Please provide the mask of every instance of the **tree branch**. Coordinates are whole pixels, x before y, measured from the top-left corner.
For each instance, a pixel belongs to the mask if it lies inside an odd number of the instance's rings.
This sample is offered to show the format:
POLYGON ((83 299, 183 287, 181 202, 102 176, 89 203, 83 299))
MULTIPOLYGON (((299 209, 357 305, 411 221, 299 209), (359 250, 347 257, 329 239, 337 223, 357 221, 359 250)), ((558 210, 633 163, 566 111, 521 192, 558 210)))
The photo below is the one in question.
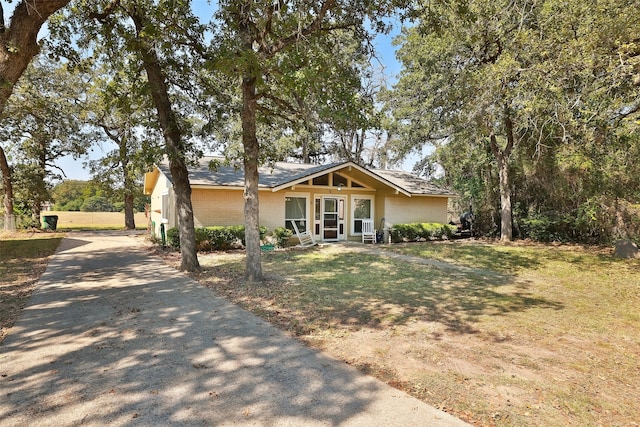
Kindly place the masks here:
POLYGON ((4 14, 4 9, 1 3, 0 6, 0 34, 4 34, 6 29, 5 25, 4 14))
POLYGON ((297 112, 298 110, 290 103, 270 93, 262 92, 256 95, 257 100, 264 98, 272 101, 281 108, 286 111, 297 112))
POLYGON ((106 23, 108 19, 114 12, 116 8, 120 6, 120 0, 112 0, 105 8, 103 12, 101 13, 96 12, 89 14, 89 18, 98 20, 102 24, 106 23))
MULTIPOLYGON (((322 4, 318 14, 312 22, 305 28, 298 29, 298 31, 288 36, 277 41, 276 43, 269 47, 263 47, 265 48, 260 50, 267 55, 272 56, 286 48, 298 42, 300 38, 305 37, 314 33, 321 29, 322 29, 322 22, 326 16, 329 10, 336 6, 336 0, 325 0, 322 4)), ((333 29, 337 29, 342 26, 337 26, 333 29)), ((350 25, 346 25, 345 28, 351 27, 350 25)))

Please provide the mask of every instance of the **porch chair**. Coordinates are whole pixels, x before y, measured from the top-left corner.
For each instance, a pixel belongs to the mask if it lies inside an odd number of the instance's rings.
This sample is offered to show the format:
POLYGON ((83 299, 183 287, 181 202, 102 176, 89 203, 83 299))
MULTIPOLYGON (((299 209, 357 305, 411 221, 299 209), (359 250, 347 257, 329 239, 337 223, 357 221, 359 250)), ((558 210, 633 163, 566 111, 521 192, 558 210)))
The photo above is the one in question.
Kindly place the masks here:
POLYGON ((376 243, 376 231, 373 227, 373 220, 367 219, 369 220, 362 220, 362 243, 366 243, 364 242, 369 241, 372 243, 376 243))
POLYGON ((301 243, 297 246, 306 247, 312 246, 317 244, 310 230, 308 228, 305 232, 300 232, 297 226, 296 221, 291 221, 295 232, 300 242, 301 243))

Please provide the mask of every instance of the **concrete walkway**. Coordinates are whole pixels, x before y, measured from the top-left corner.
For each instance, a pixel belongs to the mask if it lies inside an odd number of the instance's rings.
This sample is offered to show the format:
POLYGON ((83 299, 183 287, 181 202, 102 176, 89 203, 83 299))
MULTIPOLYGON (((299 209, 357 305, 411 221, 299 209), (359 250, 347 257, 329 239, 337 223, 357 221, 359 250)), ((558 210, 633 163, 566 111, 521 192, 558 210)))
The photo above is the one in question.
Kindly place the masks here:
POLYGON ((0 426, 52 426, 90 425, 155 426, 159 425, 342 426, 461 426, 466 424, 455 418, 361 373, 347 365, 302 345, 262 320, 218 297, 186 276, 166 266, 132 238, 122 233, 74 234, 64 240, 51 261, 28 305, 0 348, 0 426))

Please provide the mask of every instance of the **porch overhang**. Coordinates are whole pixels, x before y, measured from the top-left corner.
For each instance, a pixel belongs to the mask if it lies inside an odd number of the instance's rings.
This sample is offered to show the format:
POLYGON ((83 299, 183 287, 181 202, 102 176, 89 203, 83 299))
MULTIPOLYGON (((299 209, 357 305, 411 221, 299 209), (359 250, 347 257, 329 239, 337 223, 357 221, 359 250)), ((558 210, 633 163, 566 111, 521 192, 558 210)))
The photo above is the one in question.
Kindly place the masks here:
POLYGON ((397 194, 402 194, 408 197, 412 197, 411 193, 393 183, 381 176, 360 166, 353 162, 345 162, 326 169, 285 182, 271 188, 273 192, 277 192, 299 184, 303 183, 320 176, 333 172, 338 172, 344 169, 348 169, 349 171, 353 168, 375 180, 382 183, 396 191, 397 194))

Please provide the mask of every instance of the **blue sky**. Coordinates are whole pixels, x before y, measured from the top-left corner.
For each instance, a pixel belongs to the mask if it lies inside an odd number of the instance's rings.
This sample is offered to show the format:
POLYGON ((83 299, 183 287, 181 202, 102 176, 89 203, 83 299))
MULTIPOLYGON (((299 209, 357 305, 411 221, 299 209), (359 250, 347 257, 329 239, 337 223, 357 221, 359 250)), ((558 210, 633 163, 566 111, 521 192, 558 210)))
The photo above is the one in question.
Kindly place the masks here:
MULTIPOLYGON (((396 47, 392 45, 392 40, 395 35, 399 34, 400 28, 396 25, 390 35, 379 35, 375 40, 375 47, 378 52, 379 58, 384 68, 384 73, 388 83, 392 85, 400 71, 400 65, 395 56, 396 47)), ((69 155, 58 160, 56 164, 63 169, 68 179, 85 180, 91 179, 88 171, 84 169, 83 163, 84 159, 75 160, 69 155)), ((205 0, 193 0, 194 11, 199 18, 204 21, 209 21, 216 7, 205 0)), ((92 159, 99 159, 103 153, 113 149, 114 145, 105 139, 103 148, 93 147, 89 157, 92 159)), ((413 165, 412 162, 407 162, 403 169, 410 171, 413 165)))

